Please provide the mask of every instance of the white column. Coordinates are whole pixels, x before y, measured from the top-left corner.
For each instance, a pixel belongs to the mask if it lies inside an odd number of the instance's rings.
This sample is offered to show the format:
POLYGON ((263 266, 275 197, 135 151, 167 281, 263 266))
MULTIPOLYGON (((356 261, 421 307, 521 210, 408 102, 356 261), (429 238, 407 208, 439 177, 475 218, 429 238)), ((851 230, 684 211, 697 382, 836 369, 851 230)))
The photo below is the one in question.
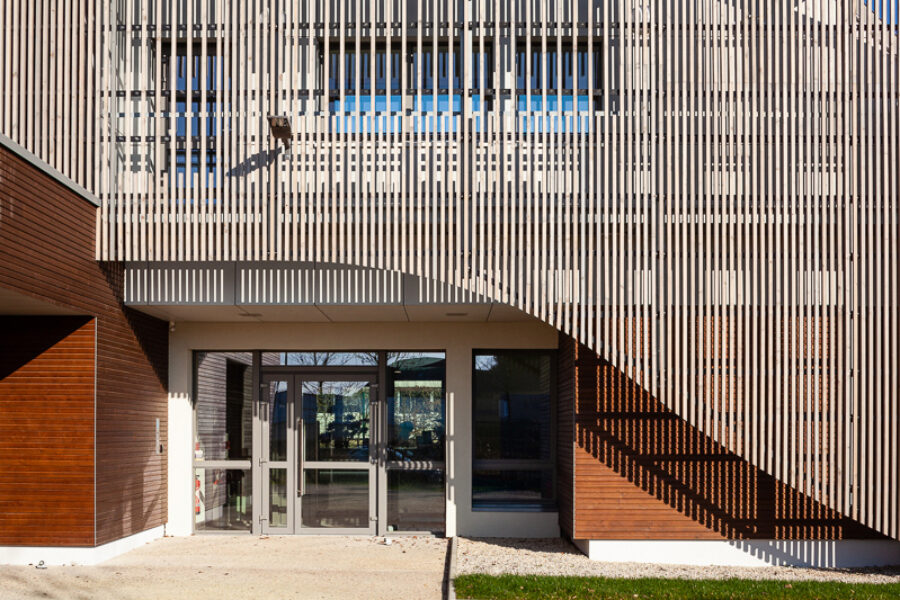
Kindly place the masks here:
POLYGON ((471 376, 471 346, 458 343, 447 347, 446 359, 447 427, 448 458, 447 474, 446 536, 452 537, 457 535, 457 518, 460 511, 468 512, 471 493, 472 436, 471 417, 472 413, 471 396, 472 385, 471 376))
POLYGON ((168 522, 166 528, 166 535, 191 535, 193 531, 192 522, 193 492, 192 459, 193 455, 192 440, 192 429, 193 415, 191 401, 191 353, 180 336, 176 325, 175 331, 170 333, 169 350, 168 471, 168 522))

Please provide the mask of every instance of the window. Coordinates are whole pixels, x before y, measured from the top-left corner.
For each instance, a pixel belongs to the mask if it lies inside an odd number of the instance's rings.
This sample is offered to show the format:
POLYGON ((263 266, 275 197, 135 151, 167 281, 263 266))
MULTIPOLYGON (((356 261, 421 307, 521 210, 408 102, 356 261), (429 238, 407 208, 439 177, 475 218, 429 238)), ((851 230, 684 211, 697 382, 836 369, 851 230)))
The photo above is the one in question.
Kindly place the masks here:
POLYGON ((593 57, 589 57, 587 44, 581 43, 577 45, 577 51, 573 53, 572 43, 562 45, 561 53, 555 42, 548 44, 545 55, 542 43, 533 41, 530 47, 525 44, 518 44, 516 51, 516 87, 521 92, 527 89, 539 94, 545 89, 549 92, 560 90, 587 90, 590 86, 595 90, 602 89, 602 64, 601 45, 598 40, 592 48, 593 57), (576 61, 573 81, 573 57, 576 61), (529 73, 528 64, 529 53, 531 61, 529 73))
POLYGON ((374 367, 379 365, 377 352, 347 352, 331 351, 305 352, 290 351, 286 352, 262 352, 262 366, 315 366, 338 367, 374 367))
MULTIPOLYGON (((341 55, 340 44, 329 45, 328 68, 329 91, 336 94, 342 90, 347 94, 371 94, 374 68, 374 93, 385 94, 388 87, 388 61, 390 65, 390 89, 394 95, 401 93, 403 66, 401 62, 406 56, 407 88, 403 93, 430 92, 434 90, 448 90, 452 86, 456 91, 462 88, 462 72, 465 56, 460 45, 454 45, 452 53, 446 42, 439 43, 436 50, 430 41, 423 42, 420 54, 417 42, 408 42, 405 53, 400 43, 391 44, 390 53, 386 44, 378 42, 373 51, 371 43, 367 41, 361 43, 358 56, 355 41, 348 40, 341 55), (359 70, 359 89, 357 89, 357 66, 359 70), (451 70, 451 53, 453 57, 451 70)), ((488 69, 488 84, 492 84, 493 63, 489 63, 489 53, 475 53, 488 69)), ((476 57, 473 78, 476 88, 479 61, 476 57)), ((320 63, 325 58, 320 55, 320 63)))
POLYGON ((389 460, 403 462, 444 461, 445 427, 444 401, 445 393, 445 357, 443 352, 388 352, 387 365, 387 403, 388 437, 387 444, 389 460))
POLYGON ((486 43, 482 52, 480 44, 476 44, 473 48, 472 53, 472 76, 470 84, 472 89, 478 91, 483 87, 486 91, 492 90, 494 86, 494 70, 493 47, 490 43, 486 43))
POLYGON ((441 352, 389 352, 386 363, 387 382, 386 395, 388 483, 387 487, 388 531, 429 531, 440 534, 444 530, 445 514, 444 456, 445 448, 445 354, 441 352))
POLYGON ((555 403, 553 391, 555 387, 553 350, 504 351, 476 351, 474 355, 473 394, 473 461, 472 506, 474 510, 555 510, 555 403))
POLYGON ((195 352, 193 399, 195 407, 194 448, 194 468, 195 486, 194 513, 196 530, 250 530, 252 518, 251 458, 252 454, 252 354, 248 352, 195 352))
POLYGON ((176 202, 186 202, 190 189, 202 188, 213 189, 219 177, 217 145, 218 137, 227 124, 218 114, 223 109, 219 86, 226 90, 230 85, 226 73, 222 71, 223 63, 215 53, 215 44, 191 44, 189 57, 187 43, 177 43, 175 56, 171 55, 171 46, 164 43, 160 73, 162 90, 170 96, 164 100, 162 109, 167 118, 167 145, 163 153, 164 170, 168 175, 171 195, 176 202), (205 152, 201 151, 201 138, 205 138, 205 152), (173 165, 170 149, 173 144, 175 149, 173 165), (170 99, 173 95, 175 103, 173 114, 170 99))
POLYGON ((345 43, 343 58, 343 78, 341 71, 341 48, 339 44, 332 44, 329 48, 329 89, 333 92, 338 92, 342 89, 350 95, 357 92, 370 93, 372 88, 372 70, 374 66, 375 92, 384 94, 387 88, 387 64, 390 60, 390 89, 397 93, 401 90, 402 67, 401 62, 404 53, 400 44, 392 44, 390 55, 385 43, 377 43, 373 54, 371 45, 367 40, 361 43, 359 56, 357 56, 355 40, 350 39, 345 43), (357 66, 359 70, 359 90, 357 90, 357 66), (371 62, 374 55, 374 64, 371 62))

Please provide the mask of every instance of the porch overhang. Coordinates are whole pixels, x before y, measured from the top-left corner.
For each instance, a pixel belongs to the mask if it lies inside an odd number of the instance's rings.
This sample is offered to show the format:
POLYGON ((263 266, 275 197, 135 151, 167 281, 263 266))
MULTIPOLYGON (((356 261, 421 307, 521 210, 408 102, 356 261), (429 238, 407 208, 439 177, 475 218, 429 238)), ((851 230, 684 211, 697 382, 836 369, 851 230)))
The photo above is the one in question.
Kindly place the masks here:
POLYGON ((421 322, 447 321, 492 322, 530 321, 535 319, 512 306, 491 301, 481 293, 399 272, 345 265, 304 262, 129 262, 124 264, 123 283, 123 299, 126 306, 168 321, 245 322, 421 322))

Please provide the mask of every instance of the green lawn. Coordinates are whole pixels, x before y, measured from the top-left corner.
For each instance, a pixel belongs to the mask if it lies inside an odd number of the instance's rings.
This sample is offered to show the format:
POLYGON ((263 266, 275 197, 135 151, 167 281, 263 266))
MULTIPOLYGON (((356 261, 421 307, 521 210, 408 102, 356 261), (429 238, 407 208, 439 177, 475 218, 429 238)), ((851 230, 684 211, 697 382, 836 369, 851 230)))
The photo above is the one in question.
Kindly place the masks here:
POLYGON ((460 575, 455 581, 457 597, 461 599, 488 600, 534 599, 547 600, 579 599, 630 600, 640 599, 659 600, 689 599, 694 600, 751 600, 806 599, 827 600, 900 599, 900 583, 882 584, 856 584, 812 582, 759 581, 736 579, 720 580, 638 579, 497 575, 460 575))

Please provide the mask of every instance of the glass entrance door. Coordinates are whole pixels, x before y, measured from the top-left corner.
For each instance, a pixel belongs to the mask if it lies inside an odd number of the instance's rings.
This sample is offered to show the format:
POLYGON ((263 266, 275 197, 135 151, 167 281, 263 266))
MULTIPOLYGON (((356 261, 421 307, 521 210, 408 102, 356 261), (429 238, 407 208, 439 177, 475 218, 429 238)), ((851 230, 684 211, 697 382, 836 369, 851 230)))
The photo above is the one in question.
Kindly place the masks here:
POLYGON ((335 377, 315 376, 299 376, 301 415, 299 420, 301 445, 297 469, 299 480, 297 492, 298 506, 295 518, 301 532, 320 532, 375 533, 376 518, 374 486, 376 467, 376 444, 377 440, 373 396, 377 388, 371 378, 362 376, 339 376, 335 377))
POLYGON ((428 532, 439 534, 445 530, 445 392, 444 354, 439 352, 387 353, 385 418, 386 430, 380 515, 385 515, 380 533, 401 532, 428 532))
POLYGON ((331 365, 277 365, 261 370, 258 438, 254 458, 254 477, 260 491, 254 499, 259 521, 258 532, 276 534, 305 533, 335 533, 378 534, 427 532, 441 534, 444 530, 446 506, 445 469, 445 360, 443 352, 380 352, 376 365, 335 366, 331 365))
POLYGON ((377 427, 375 423, 376 390, 375 375, 297 373, 263 375, 261 394, 262 446, 261 450, 262 502, 261 529, 263 533, 351 533, 374 534, 376 525, 376 500, 375 487, 377 427))
POLYGON ((295 465, 297 454, 295 440, 296 392, 295 377, 288 375, 263 376, 261 387, 259 414, 261 425, 261 443, 259 463, 262 477, 262 496, 260 520, 262 534, 292 534, 295 526, 293 492, 297 485, 295 465))

